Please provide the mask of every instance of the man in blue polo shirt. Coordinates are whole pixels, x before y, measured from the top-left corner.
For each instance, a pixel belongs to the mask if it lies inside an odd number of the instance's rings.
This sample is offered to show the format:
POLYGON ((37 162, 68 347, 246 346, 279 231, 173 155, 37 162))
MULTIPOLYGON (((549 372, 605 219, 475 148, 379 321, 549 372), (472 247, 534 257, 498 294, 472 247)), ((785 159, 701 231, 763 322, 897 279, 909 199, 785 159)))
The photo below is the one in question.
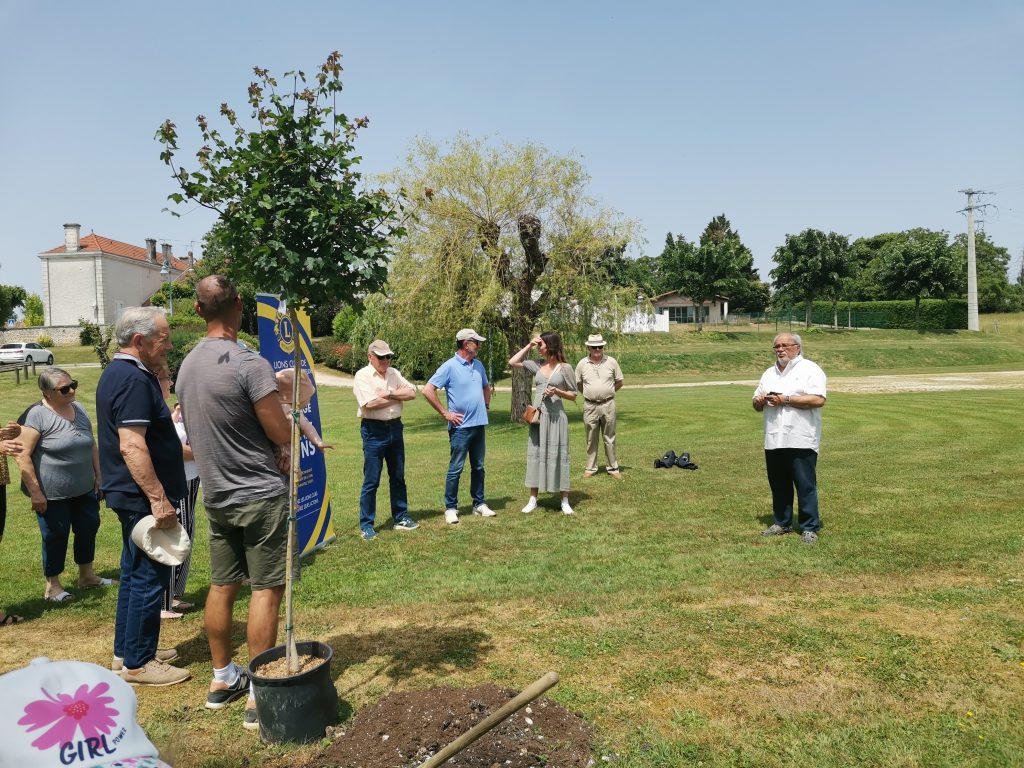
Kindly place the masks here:
POLYGON ((187 491, 181 446, 155 372, 166 364, 167 353, 172 347, 168 322, 162 309, 155 307, 128 307, 113 327, 119 350, 100 376, 96 394, 97 431, 103 492, 107 505, 117 513, 122 527, 121 573, 115 622, 114 665, 129 684, 167 686, 188 680, 190 671, 166 664, 177 656, 176 651, 158 651, 163 592, 168 588, 171 567, 153 560, 131 540, 132 530, 141 519, 153 515, 156 528, 172 528, 177 522, 176 507, 187 491))
POLYGON ((459 523, 457 507, 459 479, 468 454, 471 470, 471 494, 474 514, 492 518, 496 513, 486 505, 484 493, 485 428, 488 422, 488 410, 492 391, 483 364, 476 359, 481 343, 486 340, 469 327, 459 331, 456 336, 457 348, 456 354, 440 366, 423 389, 424 398, 447 420, 450 443, 450 461, 445 484, 445 521, 450 524, 459 523), (447 409, 440 403, 437 394, 439 387, 446 390, 447 409))

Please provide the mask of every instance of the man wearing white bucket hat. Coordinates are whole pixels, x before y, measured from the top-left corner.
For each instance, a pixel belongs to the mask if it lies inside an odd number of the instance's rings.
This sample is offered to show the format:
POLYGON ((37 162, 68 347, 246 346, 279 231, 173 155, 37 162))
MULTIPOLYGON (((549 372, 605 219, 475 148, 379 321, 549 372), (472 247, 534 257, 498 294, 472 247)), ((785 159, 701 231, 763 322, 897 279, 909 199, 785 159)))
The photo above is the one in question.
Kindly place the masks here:
POLYGON ((616 360, 604 353, 606 342, 600 334, 591 334, 586 341, 589 356, 579 361, 575 371, 578 390, 582 391, 584 400, 583 419, 585 427, 587 451, 587 461, 583 476, 588 479, 598 472, 598 457, 599 439, 603 436, 608 473, 617 480, 622 478, 616 455, 616 415, 615 394, 623 386, 623 374, 616 360))

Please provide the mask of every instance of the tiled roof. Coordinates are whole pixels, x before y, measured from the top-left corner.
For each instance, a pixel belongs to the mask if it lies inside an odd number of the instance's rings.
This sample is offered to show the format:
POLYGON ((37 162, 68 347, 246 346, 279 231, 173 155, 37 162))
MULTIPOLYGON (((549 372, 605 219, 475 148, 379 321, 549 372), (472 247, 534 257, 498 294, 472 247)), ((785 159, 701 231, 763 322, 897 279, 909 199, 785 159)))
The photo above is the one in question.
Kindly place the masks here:
MULTIPOLYGON (((79 252, 94 252, 99 251, 103 253, 128 258, 142 262, 148 262, 148 252, 146 248, 133 245, 94 234, 91 234, 80 238, 79 252)), ((188 262, 177 258, 172 253, 171 262, 172 269, 183 271, 189 267, 188 262)), ((67 252, 65 246, 62 245, 44 252, 46 254, 59 254, 67 252)), ((162 264, 162 251, 158 249, 156 255, 156 264, 162 264)))

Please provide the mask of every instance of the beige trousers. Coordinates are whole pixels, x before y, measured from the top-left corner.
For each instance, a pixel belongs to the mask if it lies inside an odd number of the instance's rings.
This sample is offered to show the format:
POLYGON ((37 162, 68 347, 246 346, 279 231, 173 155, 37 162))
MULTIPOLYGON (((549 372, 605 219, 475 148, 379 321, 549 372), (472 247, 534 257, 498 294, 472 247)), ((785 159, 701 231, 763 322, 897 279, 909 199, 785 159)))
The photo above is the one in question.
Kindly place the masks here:
POLYGON ((609 471, 618 470, 615 446, 616 428, 616 408, 614 398, 600 404, 584 403, 583 418, 585 427, 587 458, 586 471, 596 471, 597 467, 599 443, 599 437, 602 435, 607 459, 607 467, 609 471))

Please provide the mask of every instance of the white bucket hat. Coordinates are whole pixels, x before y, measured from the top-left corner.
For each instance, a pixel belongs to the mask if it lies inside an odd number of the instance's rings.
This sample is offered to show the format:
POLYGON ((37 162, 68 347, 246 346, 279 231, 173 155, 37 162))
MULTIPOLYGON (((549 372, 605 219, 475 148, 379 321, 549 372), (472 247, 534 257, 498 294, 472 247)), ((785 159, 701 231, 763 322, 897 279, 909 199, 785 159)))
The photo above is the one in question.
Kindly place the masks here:
POLYGON ((131 534, 132 541, 152 559, 163 564, 173 566, 181 565, 191 552, 191 542, 185 530, 178 521, 172 528, 160 529, 155 527, 156 521, 152 515, 147 515, 138 521, 134 527, 131 534))
POLYGON ((116 674, 95 664, 78 661, 53 661, 42 657, 32 660, 28 666, 0 675, 0 738, 3 765, 63 768, 70 765, 80 768, 93 768, 128 764, 120 761, 135 760, 130 764, 152 768, 169 768, 168 764, 159 760, 158 752, 136 720, 137 700, 132 688, 116 674))

